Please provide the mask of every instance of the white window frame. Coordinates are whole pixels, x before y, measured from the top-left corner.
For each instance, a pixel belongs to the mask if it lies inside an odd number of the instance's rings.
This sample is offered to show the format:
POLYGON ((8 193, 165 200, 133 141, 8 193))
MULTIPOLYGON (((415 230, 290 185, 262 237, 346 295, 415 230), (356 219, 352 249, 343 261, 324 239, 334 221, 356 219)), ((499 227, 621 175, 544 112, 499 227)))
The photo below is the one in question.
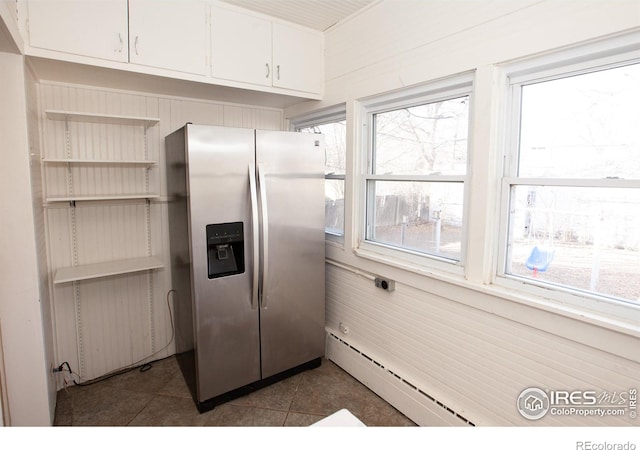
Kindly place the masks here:
POLYGON ((363 130, 360 148, 359 168, 357 225, 358 239, 354 249, 355 255, 424 275, 433 275, 434 271, 452 275, 464 275, 464 267, 466 259, 467 239, 467 225, 469 214, 469 183, 471 171, 473 96, 474 72, 469 72, 365 99, 359 100, 359 122, 363 130), (379 113, 457 98, 469 95, 469 114, 466 173, 461 175, 389 175, 373 174, 373 145, 374 135, 373 116, 379 113), (460 260, 454 260, 371 241, 366 239, 368 222, 367 211, 367 184, 371 181, 409 181, 452 182, 464 184, 460 260))
POLYGON ((499 236, 496 258, 497 262, 495 284, 534 299, 544 309, 562 309, 588 320, 620 327, 624 329, 635 328, 640 320, 640 306, 595 294, 506 274, 510 215, 510 194, 512 186, 523 185, 546 185, 559 186, 640 188, 640 179, 597 179, 529 178, 517 176, 519 147, 521 88, 524 85, 589 73, 595 70, 617 67, 640 61, 640 32, 635 32, 571 48, 551 54, 506 65, 501 68, 503 86, 506 91, 506 100, 503 106, 501 125, 504 138, 503 145, 503 175, 501 185, 499 236))
MULTIPOLYGON (((297 131, 302 128, 306 128, 316 126, 342 121, 346 121, 346 105, 344 103, 315 111, 311 113, 296 117, 290 119, 290 127, 293 131, 297 131)), ((345 230, 347 226, 346 217, 343 218, 344 224, 342 233, 336 233, 329 231, 325 228, 325 240, 344 246, 345 230)), ((345 174, 325 174, 325 180, 343 180, 346 192, 347 186, 347 175, 345 170, 345 174)), ((345 191, 345 208, 346 208, 347 196, 345 191)), ((345 154, 345 159, 348 157, 345 154)))

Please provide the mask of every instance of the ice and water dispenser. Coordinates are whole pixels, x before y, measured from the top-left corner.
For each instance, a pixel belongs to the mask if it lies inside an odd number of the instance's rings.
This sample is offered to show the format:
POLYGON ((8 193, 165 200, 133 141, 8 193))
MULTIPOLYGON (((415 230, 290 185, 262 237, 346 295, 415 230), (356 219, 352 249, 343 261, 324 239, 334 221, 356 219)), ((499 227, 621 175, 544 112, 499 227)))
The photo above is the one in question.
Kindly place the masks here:
POLYGON ((212 224, 206 225, 207 247, 208 273, 208 279, 217 278, 237 274, 244 273, 245 269, 244 262, 244 247, 243 222, 234 222, 232 223, 212 224))

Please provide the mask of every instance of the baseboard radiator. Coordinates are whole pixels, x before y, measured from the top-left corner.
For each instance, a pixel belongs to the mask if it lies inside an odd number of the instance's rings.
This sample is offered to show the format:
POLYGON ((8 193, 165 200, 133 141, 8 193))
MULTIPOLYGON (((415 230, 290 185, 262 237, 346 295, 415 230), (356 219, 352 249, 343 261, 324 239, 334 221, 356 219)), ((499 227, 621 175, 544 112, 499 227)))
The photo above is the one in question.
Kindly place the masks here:
POLYGON ((417 424, 421 426, 476 426, 471 421, 442 402, 417 387, 411 382, 346 341, 330 330, 327 330, 327 338, 326 357, 339 366, 417 424))

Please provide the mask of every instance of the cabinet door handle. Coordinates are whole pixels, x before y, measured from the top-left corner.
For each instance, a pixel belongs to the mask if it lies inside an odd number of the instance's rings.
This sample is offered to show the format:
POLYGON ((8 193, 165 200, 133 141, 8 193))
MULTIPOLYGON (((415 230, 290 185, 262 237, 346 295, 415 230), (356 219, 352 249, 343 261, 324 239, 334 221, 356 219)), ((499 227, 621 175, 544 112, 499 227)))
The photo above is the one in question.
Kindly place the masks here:
POLYGON ((138 49, 138 45, 139 37, 137 34, 134 41, 134 48, 136 55, 139 55, 138 49))
POLYGON ((276 68, 276 72, 277 80, 280 80, 280 65, 277 65, 276 68))
POLYGON ((124 41, 123 42, 122 34, 120 33, 118 33, 118 36, 120 44, 119 49, 117 51, 118 53, 122 53, 124 41))
POLYGON ((266 78, 269 78, 270 74, 270 67, 268 63, 266 63, 266 78))

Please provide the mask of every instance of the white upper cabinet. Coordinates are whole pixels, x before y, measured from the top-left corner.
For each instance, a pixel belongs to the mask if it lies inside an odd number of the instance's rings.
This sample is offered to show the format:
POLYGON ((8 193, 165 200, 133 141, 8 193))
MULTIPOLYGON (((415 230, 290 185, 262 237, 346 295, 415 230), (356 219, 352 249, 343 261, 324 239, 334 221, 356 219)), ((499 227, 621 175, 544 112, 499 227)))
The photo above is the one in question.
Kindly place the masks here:
POLYGON ((323 85, 323 58, 324 38, 322 33, 313 30, 273 21, 266 17, 220 7, 213 5, 211 12, 212 77, 305 92, 321 94, 323 85))
POLYGON ((128 58, 127 43, 128 38, 127 17, 127 0, 99 0, 95 1, 77 0, 63 0, 49 1, 27 1, 29 21, 29 44, 33 47, 114 61, 126 62, 128 58))
POLYGON ((272 29, 273 41, 273 61, 274 65, 273 86, 296 90, 319 93, 322 92, 324 74, 323 55, 324 44, 323 35, 312 30, 308 30, 275 22, 272 29))
POLYGON ((206 75, 207 69, 208 38, 207 5, 204 0, 129 0, 129 51, 131 63, 202 75, 206 75))
POLYGON ((261 14, 230 6, 214 0, 24 0, 28 11, 25 55, 56 59, 97 66, 212 84, 318 99, 322 97, 324 72, 324 36, 321 32, 296 25, 261 14))
POLYGON ((267 86, 272 86, 272 47, 271 42, 272 26, 270 21, 263 18, 213 6, 211 14, 212 38, 211 44, 212 54, 212 76, 223 79, 238 81, 267 86))

